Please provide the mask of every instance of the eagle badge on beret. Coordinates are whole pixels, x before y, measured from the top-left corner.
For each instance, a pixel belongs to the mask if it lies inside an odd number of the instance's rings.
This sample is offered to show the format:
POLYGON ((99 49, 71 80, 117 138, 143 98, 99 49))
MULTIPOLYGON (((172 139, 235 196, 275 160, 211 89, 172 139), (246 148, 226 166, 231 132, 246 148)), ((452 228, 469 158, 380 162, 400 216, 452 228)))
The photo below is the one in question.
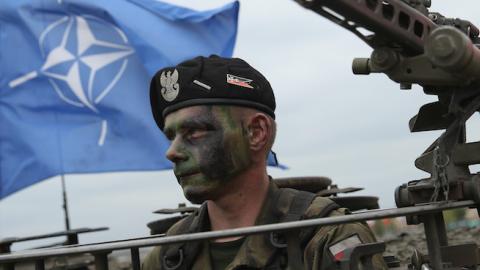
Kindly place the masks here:
POLYGON ((178 95, 180 88, 179 84, 177 83, 179 75, 177 70, 175 69, 174 69, 172 74, 172 71, 163 71, 161 74, 160 79, 160 83, 162 87, 161 92, 163 98, 168 102, 170 102, 174 100, 178 95))

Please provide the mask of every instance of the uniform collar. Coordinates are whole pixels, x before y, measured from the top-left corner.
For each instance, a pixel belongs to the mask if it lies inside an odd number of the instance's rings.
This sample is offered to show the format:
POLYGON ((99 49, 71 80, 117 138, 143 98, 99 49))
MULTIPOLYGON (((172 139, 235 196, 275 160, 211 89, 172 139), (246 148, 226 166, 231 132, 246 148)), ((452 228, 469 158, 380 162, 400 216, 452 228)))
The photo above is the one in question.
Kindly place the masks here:
MULTIPOLYGON (((227 268, 227 270, 250 268, 264 268, 268 263, 277 249, 270 243, 270 234, 258 234, 254 235, 248 236, 234 259, 227 268)), ((280 194, 279 189, 270 179, 268 191, 259 215, 256 220, 255 225, 262 225, 266 224, 277 223, 283 215, 287 213, 289 204, 288 205, 278 199, 280 194)))
MULTIPOLYGON (((262 269, 268 264, 277 249, 272 244, 270 240, 270 234, 259 234, 248 236, 243 244, 240 248, 235 258, 225 270, 241 269, 245 268, 262 269)), ((278 223, 284 215, 288 212, 290 200, 279 200, 280 194, 280 190, 272 180, 270 180, 268 190, 260 212, 256 220, 255 225, 260 225, 278 223)), ((211 269, 209 246, 207 242, 203 243, 194 265, 193 269, 211 269)), ((209 222, 206 204, 203 204, 197 217, 194 222, 198 222, 196 227, 201 229, 201 231, 209 229, 209 222)))

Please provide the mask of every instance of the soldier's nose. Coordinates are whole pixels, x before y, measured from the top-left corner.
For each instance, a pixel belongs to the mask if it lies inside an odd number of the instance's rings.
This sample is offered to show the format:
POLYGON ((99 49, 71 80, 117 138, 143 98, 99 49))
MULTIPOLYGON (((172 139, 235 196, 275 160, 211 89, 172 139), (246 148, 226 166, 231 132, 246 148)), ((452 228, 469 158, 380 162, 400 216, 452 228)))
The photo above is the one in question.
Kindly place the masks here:
POLYGON ((168 149, 166 153, 166 158, 175 163, 186 159, 186 156, 181 149, 180 143, 179 143, 177 139, 174 139, 168 149))

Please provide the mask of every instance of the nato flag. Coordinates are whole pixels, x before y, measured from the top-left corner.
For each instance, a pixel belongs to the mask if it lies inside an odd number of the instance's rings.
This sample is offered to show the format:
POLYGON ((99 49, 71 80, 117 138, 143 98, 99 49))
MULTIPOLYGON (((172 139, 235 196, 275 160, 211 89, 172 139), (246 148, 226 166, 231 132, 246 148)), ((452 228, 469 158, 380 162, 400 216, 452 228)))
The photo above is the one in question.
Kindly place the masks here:
POLYGON ((159 69, 199 55, 217 54, 231 57, 236 37, 239 3, 235 2, 218 9, 200 12, 178 7, 152 0, 2 0, 0 11, 0 200, 16 191, 50 177, 61 174, 115 171, 156 170, 171 168, 171 163, 165 159, 164 154, 168 144, 154 122, 150 110, 148 90, 151 76, 159 69))

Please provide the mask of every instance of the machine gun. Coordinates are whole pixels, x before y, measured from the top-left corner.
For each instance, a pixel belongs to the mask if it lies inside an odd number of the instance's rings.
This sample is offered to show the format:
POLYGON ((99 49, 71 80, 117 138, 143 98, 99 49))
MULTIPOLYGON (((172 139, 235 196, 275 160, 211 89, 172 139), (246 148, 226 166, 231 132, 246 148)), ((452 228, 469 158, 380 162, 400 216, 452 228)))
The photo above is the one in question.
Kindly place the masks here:
MULTIPOLYGON (((417 168, 431 174, 429 178, 411 181, 397 188, 395 192, 396 207, 402 207, 470 200, 474 201, 478 211, 480 204, 480 175, 469 171, 469 165, 480 164, 480 142, 466 143, 466 121, 480 109, 480 48, 479 29, 467 20, 447 18, 440 14, 429 11, 431 0, 296 0, 302 5, 352 32, 374 49, 370 58, 358 58, 353 61, 353 74, 384 73, 392 80, 400 84, 400 89, 411 89, 413 83, 420 85, 426 94, 438 96, 438 101, 421 106, 418 114, 409 121, 410 132, 415 132, 435 130, 446 130, 443 134, 428 147, 414 163, 417 168)), ((475 245, 449 246, 442 213, 419 215, 411 215, 407 217, 407 224, 424 224, 429 255, 429 266, 439 270, 448 267, 463 266, 446 259, 448 252, 459 252, 466 261, 466 256, 478 257, 478 249, 475 245)), ((426 264, 417 261, 418 267, 426 264)))

